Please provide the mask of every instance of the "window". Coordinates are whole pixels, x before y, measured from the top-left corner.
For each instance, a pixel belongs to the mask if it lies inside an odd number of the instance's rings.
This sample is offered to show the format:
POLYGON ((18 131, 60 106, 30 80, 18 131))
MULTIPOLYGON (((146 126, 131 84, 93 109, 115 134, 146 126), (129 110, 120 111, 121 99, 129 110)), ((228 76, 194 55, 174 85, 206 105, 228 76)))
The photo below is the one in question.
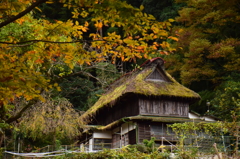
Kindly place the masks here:
POLYGON ((109 139, 94 139, 94 145, 93 149, 96 150, 101 150, 105 148, 106 148, 110 149, 111 147, 111 141, 113 140, 109 139))
POLYGON ((154 81, 165 82, 169 82, 170 81, 162 71, 158 69, 155 69, 147 78, 146 80, 149 81, 154 81))

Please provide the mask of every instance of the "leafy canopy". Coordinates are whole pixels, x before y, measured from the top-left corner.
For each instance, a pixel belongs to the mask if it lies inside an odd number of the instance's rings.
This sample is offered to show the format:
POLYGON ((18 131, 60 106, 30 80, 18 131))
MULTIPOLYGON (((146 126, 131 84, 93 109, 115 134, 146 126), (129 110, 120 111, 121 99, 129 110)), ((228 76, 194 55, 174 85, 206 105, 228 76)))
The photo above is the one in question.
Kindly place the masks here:
POLYGON ((44 3, 54 3, 54 1, 41 0, 31 1, 25 1, 19 0, 13 1, 3 0, 0 12, 0 69, 1 73, 0 78, 0 104, 1 122, 5 122, 10 123, 20 118, 25 110, 29 108, 40 99, 44 102, 44 97, 41 96, 42 93, 55 89, 59 90, 58 81, 72 74, 72 69, 77 65, 91 65, 92 62, 102 62, 110 58, 113 63, 118 59, 125 61, 132 60, 143 57, 148 58, 150 53, 154 53, 161 49, 161 54, 174 51, 165 40, 166 38, 175 39, 169 35, 172 19, 165 22, 159 22, 151 15, 141 12, 145 7, 135 8, 125 2, 118 0, 58 0, 65 7, 72 11, 72 18, 65 21, 56 20, 52 22, 45 19, 34 19, 33 14, 36 10, 40 10, 38 6, 44 3), (15 99, 23 99, 28 101, 14 116, 11 112, 16 106, 15 99), (106 35, 101 34, 101 29, 115 27, 122 29, 122 33, 111 32, 106 35), (60 71, 63 70, 57 66, 64 67, 63 72, 60 71), (85 18, 90 15, 92 18, 85 18), (12 107, 7 106, 12 104, 12 107))
POLYGON ((240 25, 239 2, 236 0, 231 0, 227 2, 223 0, 212 0, 214 1, 198 0, 194 1, 190 0, 178 0, 175 2, 186 3, 187 6, 179 10, 179 16, 174 19, 181 24, 174 28, 175 32, 179 34, 179 40, 176 46, 180 48, 177 54, 167 57, 170 65, 172 65, 170 69, 175 73, 180 75, 182 82, 189 85, 196 83, 201 84, 202 81, 213 83, 219 85, 224 78, 226 76, 234 72, 239 74, 240 66, 240 54, 239 56, 240 43, 239 39, 240 35, 239 29, 240 25), (175 67, 171 64, 174 64, 181 67, 175 67))

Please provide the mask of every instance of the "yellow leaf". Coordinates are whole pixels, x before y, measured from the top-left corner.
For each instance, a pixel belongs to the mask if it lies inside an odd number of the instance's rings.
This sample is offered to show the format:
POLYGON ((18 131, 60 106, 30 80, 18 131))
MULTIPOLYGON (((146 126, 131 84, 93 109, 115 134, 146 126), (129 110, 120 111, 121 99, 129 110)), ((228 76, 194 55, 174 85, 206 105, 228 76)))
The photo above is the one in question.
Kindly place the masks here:
POLYGON ((45 3, 50 4, 55 3, 52 1, 48 1, 45 3))
POLYGON ((40 8, 36 7, 35 7, 38 11, 42 12, 42 10, 40 8))
POLYGON ((44 99, 41 95, 39 98, 42 102, 45 102, 45 97, 44 99))
POLYGON ((148 58, 147 54, 144 54, 144 58, 148 59, 146 58, 148 58))
POLYGON ((153 49, 157 50, 158 48, 154 45, 153 44, 153 49))
POLYGON ((99 30, 101 29, 103 25, 101 21, 99 23, 97 20, 96 24, 94 24, 98 31, 99 30))
POLYGON ((15 21, 20 24, 22 24, 25 20, 22 18, 18 19, 15 21))
POLYGON ((166 147, 167 146, 161 145, 160 145, 158 149, 162 149, 166 147))
POLYGON ((168 19, 169 22, 174 22, 176 20, 172 19, 168 19))
POLYGON ((83 32, 87 32, 87 28, 86 27, 82 27, 82 30, 83 32))
POLYGON ((86 21, 84 25, 86 27, 90 26, 88 25, 90 24, 86 21))
POLYGON ((56 87, 57 89, 57 91, 61 91, 61 88, 60 87, 56 87))
POLYGON ((171 39, 175 41, 178 41, 178 38, 170 36, 170 37, 167 38, 171 39))

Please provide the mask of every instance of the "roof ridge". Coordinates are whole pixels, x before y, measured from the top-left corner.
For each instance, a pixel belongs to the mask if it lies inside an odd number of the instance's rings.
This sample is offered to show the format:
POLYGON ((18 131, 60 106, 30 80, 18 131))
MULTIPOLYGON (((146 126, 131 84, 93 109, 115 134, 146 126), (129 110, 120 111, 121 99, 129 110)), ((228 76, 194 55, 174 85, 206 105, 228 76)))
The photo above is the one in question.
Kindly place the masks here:
POLYGON ((147 64, 151 63, 158 59, 164 60, 163 61, 165 64, 165 60, 163 58, 159 57, 155 57, 155 58, 150 59, 141 64, 140 67, 140 68, 138 68, 133 69, 133 70, 124 74, 115 80, 109 85, 111 85, 122 78, 126 76, 130 75, 135 72, 139 70, 140 70, 141 67, 142 68, 147 64))

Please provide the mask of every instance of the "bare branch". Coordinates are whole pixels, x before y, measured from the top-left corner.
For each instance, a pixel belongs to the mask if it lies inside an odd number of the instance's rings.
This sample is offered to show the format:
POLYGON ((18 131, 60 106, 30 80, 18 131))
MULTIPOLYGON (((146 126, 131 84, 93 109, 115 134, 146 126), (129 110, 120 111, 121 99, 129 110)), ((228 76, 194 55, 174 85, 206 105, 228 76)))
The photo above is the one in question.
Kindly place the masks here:
POLYGON ((0 24, 0 28, 1 28, 9 24, 22 17, 28 13, 36 7, 41 4, 46 2, 48 0, 39 0, 37 1, 23 11, 18 14, 17 15, 12 17, 1 23, 0 24))
POLYGON ((10 42, 6 42, 0 41, 1 44, 12 44, 14 45, 8 47, 17 47, 22 44, 26 44, 26 46, 29 45, 33 44, 34 43, 42 42, 49 43, 56 43, 63 44, 70 43, 85 42, 100 41, 107 41, 105 40, 78 40, 66 42, 55 41, 43 40, 27 40, 29 41, 15 42, 16 43, 10 42), (27 44, 30 43, 31 43, 31 44, 27 44))
POLYGON ((22 44, 16 45, 6 46, 9 47, 23 47, 28 46, 33 44, 34 43, 29 43, 27 44, 22 44))
POLYGON ((17 120, 22 117, 23 113, 29 108, 38 102, 38 100, 36 99, 32 99, 34 100, 29 101, 29 103, 22 108, 17 114, 11 117, 7 120, 6 119, 6 123, 11 123, 17 120))
POLYGON ((0 40, 0 43, 5 44, 15 44, 17 46, 19 44, 36 43, 40 42, 53 43, 65 43, 63 44, 67 43, 71 43, 82 42, 82 40, 79 40, 67 42, 52 41, 44 40, 27 40, 29 41, 15 42, 17 43, 9 42, 1 42, 0 40))

